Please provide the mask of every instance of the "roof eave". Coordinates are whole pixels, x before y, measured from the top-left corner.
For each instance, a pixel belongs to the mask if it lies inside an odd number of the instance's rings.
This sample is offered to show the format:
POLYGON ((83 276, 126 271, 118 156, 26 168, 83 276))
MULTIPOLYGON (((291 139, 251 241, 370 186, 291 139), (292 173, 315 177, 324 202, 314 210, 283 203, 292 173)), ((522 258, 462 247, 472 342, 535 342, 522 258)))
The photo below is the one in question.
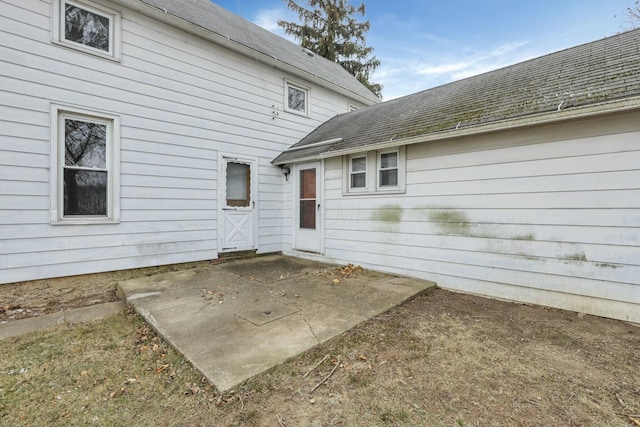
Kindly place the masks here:
POLYGON ((215 32, 169 13, 165 10, 148 4, 140 0, 110 0, 115 3, 130 8, 164 23, 178 28, 233 51, 249 57, 264 64, 275 68, 316 84, 330 90, 343 93, 350 98, 366 105, 371 105, 381 101, 373 92, 370 97, 364 96, 328 80, 306 71, 231 39, 227 36, 215 32))
POLYGON ((363 151, 387 149, 396 147, 463 137, 548 124, 608 114, 635 110, 640 108, 640 96, 627 98, 558 111, 552 111, 521 117, 497 121, 489 123, 402 138, 385 141, 338 150, 325 152, 311 156, 306 156, 301 152, 301 157, 292 158, 284 162, 274 163, 274 165, 304 161, 318 160, 363 152, 363 151))

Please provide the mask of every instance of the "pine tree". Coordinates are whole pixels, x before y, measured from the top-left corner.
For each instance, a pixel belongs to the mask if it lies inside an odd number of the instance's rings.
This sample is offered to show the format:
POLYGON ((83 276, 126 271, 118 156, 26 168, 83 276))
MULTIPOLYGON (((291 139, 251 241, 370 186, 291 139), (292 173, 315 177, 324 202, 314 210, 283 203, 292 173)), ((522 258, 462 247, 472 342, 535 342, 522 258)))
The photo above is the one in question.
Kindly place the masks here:
POLYGON ((370 28, 370 21, 358 22, 354 15, 358 14, 365 15, 365 6, 362 2, 358 8, 350 4, 345 0, 306 0, 306 7, 297 3, 296 0, 284 0, 288 8, 299 16, 301 23, 291 22, 280 20, 277 24, 284 29, 286 34, 294 36, 300 42, 302 47, 339 64, 375 94, 381 98, 382 85, 370 82, 370 74, 381 64, 376 57, 371 55, 374 49, 365 45, 365 36, 370 28))

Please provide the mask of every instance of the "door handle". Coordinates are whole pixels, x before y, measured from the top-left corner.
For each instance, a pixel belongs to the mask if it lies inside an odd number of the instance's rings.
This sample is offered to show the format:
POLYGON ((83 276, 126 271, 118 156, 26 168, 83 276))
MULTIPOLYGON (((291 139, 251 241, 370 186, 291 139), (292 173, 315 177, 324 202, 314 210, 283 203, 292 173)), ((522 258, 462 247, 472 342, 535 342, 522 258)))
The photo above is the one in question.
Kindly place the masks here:
POLYGON ((318 203, 317 206, 317 210, 320 210, 320 203, 318 203))
POLYGON ((252 201, 252 208, 256 209, 255 208, 255 201, 252 201))

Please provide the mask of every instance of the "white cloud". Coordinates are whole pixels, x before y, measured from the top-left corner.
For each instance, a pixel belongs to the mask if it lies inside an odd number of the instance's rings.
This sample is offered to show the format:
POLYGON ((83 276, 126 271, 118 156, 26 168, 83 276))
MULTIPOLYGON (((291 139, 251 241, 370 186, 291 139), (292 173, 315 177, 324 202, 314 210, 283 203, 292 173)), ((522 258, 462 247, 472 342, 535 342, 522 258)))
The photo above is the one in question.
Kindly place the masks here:
POLYGON ((276 8, 274 9, 265 9, 257 11, 255 18, 251 20, 255 24, 267 30, 291 41, 295 43, 295 39, 292 36, 286 35, 284 31, 277 23, 280 20, 290 21, 295 20, 295 16, 292 16, 290 11, 285 8, 276 8))
POLYGON ((393 51, 381 52, 380 58, 382 62, 381 66, 372 76, 372 80, 380 83, 384 86, 383 91, 384 99, 389 100, 394 98, 476 75, 500 68, 532 58, 539 55, 529 49, 522 49, 529 43, 525 41, 509 41, 496 46, 491 46, 481 50, 474 50, 467 46, 447 46, 436 50, 424 51, 420 54, 408 55, 402 51, 393 51))
POLYGON ((467 68, 470 64, 469 61, 445 63, 433 66, 434 65, 424 66, 418 69, 415 73, 420 75, 427 76, 435 76, 443 74, 447 74, 467 68))
POLYGON ((517 49, 529 43, 525 41, 514 41, 512 42, 505 43, 492 50, 490 53, 491 56, 502 56, 517 49))

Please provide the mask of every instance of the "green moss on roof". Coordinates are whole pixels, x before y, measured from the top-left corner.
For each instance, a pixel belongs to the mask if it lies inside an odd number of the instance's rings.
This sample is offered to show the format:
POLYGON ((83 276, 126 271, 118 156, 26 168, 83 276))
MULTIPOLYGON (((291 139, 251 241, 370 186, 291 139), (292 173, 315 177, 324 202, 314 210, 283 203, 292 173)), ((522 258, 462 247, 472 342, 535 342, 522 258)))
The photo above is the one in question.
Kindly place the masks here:
MULTIPOLYGON (((332 147, 325 147, 323 151, 362 148, 369 144, 382 143, 403 138, 412 137, 503 121, 562 110, 618 99, 640 96, 640 28, 507 67, 337 116, 323 124, 295 145, 302 146, 341 137, 342 142, 332 147)), ((284 153, 284 157, 292 159, 305 157, 307 150, 298 150, 294 153, 284 153)))

